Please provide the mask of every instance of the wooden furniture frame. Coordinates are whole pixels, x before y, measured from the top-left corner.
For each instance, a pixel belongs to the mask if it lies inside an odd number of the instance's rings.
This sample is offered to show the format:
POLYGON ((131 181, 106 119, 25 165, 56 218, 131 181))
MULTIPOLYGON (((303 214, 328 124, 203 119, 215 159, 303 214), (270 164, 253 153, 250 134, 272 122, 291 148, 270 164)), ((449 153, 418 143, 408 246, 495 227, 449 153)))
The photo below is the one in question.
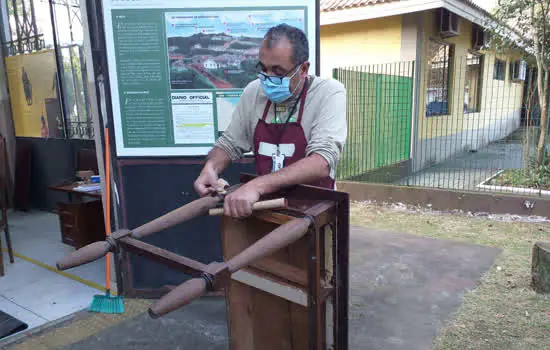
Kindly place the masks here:
MULTIPOLYGON (((222 243, 224 260, 229 259, 278 226, 296 218, 309 217, 314 219, 314 223, 304 237, 286 248, 255 262, 233 274, 225 292, 227 302, 229 334, 231 349, 239 350, 272 349, 311 349, 322 350, 329 349, 348 350, 349 237, 349 194, 307 186, 295 186, 273 194, 264 199, 283 197, 289 201, 288 209, 256 212, 244 221, 222 217, 222 243), (330 237, 326 234, 329 227, 332 233, 330 237)), ((121 257, 122 283, 122 294, 126 296, 145 297, 161 296, 170 286, 161 291, 133 290, 129 260, 130 254, 137 254, 175 269, 193 277, 198 277, 207 271, 207 265, 129 237, 119 239, 119 249, 116 253, 121 257)), ((241 178, 242 184, 251 180, 254 176, 244 174, 241 178)))

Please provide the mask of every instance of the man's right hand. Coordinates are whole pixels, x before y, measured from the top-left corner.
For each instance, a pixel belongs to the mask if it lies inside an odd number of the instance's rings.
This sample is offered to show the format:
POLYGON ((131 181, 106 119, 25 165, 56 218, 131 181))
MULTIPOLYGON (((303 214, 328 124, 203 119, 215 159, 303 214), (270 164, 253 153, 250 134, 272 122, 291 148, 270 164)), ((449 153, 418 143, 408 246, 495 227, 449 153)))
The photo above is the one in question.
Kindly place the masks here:
POLYGON ((213 147, 213 149, 209 152, 206 163, 199 176, 196 180, 194 184, 195 191, 202 197, 211 194, 216 193, 223 185, 219 183, 219 176, 227 167, 231 163, 231 159, 225 151, 218 147, 213 147))
POLYGON ((199 176, 196 180, 194 184, 195 191, 202 197, 214 193, 218 190, 219 183, 218 182, 218 177, 217 173, 213 169, 209 167, 205 167, 199 176))

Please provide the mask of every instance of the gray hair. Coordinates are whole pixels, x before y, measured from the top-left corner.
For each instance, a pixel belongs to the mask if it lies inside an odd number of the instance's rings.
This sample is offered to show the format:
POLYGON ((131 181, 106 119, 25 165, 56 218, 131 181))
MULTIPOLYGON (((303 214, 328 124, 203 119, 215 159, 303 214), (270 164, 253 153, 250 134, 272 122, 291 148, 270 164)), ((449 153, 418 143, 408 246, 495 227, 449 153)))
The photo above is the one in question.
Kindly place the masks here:
POLYGON ((280 24, 271 28, 270 28, 264 37, 268 48, 270 48, 276 43, 283 38, 285 38, 290 41, 293 49, 292 60, 294 64, 301 64, 309 60, 309 43, 306 34, 298 28, 285 24, 280 24))

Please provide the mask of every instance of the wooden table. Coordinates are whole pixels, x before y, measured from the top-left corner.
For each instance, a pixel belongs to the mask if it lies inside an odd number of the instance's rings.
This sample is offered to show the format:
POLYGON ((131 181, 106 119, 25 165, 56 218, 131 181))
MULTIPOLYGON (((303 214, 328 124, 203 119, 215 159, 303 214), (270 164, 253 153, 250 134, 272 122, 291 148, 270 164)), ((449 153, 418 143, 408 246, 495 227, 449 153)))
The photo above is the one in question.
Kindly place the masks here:
POLYGON ((72 199, 72 195, 75 195, 79 197, 90 197, 100 199, 102 198, 102 194, 101 190, 91 191, 86 191, 76 190, 76 188, 82 184, 79 183, 67 183, 69 184, 64 184, 49 186, 48 188, 52 190, 68 193, 70 202, 72 199))
POLYGON ((104 213, 101 199, 102 195, 101 190, 91 191, 75 190, 82 183, 69 183, 50 186, 48 188, 55 191, 63 192, 68 194, 68 202, 57 202, 57 212, 60 222, 61 234, 62 242, 78 249, 88 244, 105 239, 104 213), (84 201, 84 197, 92 198, 92 200, 84 201))

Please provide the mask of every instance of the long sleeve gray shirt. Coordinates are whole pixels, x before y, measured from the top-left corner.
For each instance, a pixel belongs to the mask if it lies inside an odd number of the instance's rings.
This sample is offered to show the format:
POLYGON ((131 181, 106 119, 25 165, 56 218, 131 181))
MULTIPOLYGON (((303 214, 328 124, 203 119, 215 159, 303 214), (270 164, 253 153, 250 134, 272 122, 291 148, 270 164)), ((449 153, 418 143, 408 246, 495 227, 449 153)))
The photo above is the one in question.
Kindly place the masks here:
MULTIPOLYGON (((347 136, 346 109, 346 91, 344 86, 336 80, 317 77, 310 77, 310 84, 305 102, 301 124, 307 141, 306 156, 316 153, 323 157, 329 164, 331 177, 335 178, 336 171, 347 136)), ((230 157, 232 161, 238 160, 246 153, 253 151, 253 137, 255 128, 258 122, 262 117, 268 99, 263 91, 260 81, 256 79, 245 88, 233 114, 231 121, 223 135, 218 139, 216 146, 224 150, 230 157)), ((286 113, 277 113, 280 119, 285 121, 296 99, 292 98, 276 108, 280 111, 286 109, 286 113)), ((270 108, 266 121, 270 123, 275 121, 275 108, 270 108)), ((298 115, 297 111, 290 121, 295 121, 298 115)))

